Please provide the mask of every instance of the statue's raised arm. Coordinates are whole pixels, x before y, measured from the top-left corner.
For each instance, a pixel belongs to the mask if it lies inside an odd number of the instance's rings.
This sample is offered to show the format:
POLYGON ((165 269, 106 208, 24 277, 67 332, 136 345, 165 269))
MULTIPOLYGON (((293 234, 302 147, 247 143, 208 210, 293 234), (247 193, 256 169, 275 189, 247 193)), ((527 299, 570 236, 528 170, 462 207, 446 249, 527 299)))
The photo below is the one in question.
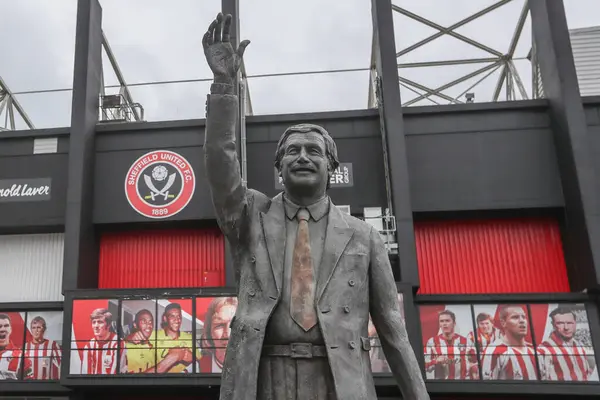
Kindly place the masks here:
POLYGON ((250 41, 246 40, 242 41, 237 49, 234 50, 230 42, 231 15, 224 16, 220 12, 217 17, 211 24, 203 37, 203 47, 208 64, 214 75, 214 79, 215 83, 227 84, 232 85, 235 80, 238 71, 241 65, 244 52, 250 41))
POLYGON ((206 171, 217 219, 220 226, 225 235, 231 240, 235 240, 240 222, 247 204, 246 189, 242 182, 236 150, 235 140, 236 124, 239 117, 239 105, 235 87, 236 76, 242 62, 242 57, 246 47, 250 42, 246 40, 241 43, 237 49, 233 49, 230 40, 231 15, 224 16, 220 12, 217 17, 210 25, 203 38, 203 47, 208 64, 214 75, 214 82, 211 86, 211 93, 208 97, 207 104, 207 115, 204 146, 206 171))

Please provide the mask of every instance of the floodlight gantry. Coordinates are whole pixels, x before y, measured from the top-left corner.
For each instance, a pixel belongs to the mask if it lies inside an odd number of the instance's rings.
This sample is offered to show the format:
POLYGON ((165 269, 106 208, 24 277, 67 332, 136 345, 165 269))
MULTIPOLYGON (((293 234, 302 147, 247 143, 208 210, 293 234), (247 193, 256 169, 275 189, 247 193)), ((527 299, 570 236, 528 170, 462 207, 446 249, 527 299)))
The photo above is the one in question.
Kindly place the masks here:
MULTIPOLYGON (((404 16, 439 31, 397 52, 395 56, 399 58, 445 35, 450 36, 467 44, 490 54, 490 57, 418 62, 398 63, 398 69, 447 66, 452 65, 485 64, 485 66, 438 87, 434 88, 399 75, 399 84, 419 96, 404 102, 402 106, 411 106, 423 100, 440 105, 439 101, 434 100, 431 96, 445 100, 451 104, 463 103, 460 98, 473 89, 499 69, 502 69, 492 97, 493 101, 500 101, 502 88, 506 86, 506 95, 502 100, 528 99, 529 97, 515 63, 515 52, 523 31, 529 12, 529 0, 525 0, 514 30, 509 46, 505 53, 484 44, 474 39, 456 32, 457 29, 514 1, 515 0, 501 0, 449 26, 445 27, 395 4, 392 4, 392 10, 404 16), (457 96, 449 96, 445 91, 478 76, 483 76, 457 96)), ((369 108, 375 107, 375 69, 374 50, 372 49, 368 104, 369 108)), ((535 74, 532 86, 534 97, 536 91, 535 74)), ((373 46, 377 45, 373 40, 373 46)))
POLYGON ((19 114, 29 129, 35 129, 34 125, 22 106, 0 75, 0 131, 5 130, 16 130, 15 115, 15 111, 19 114), (5 117, 2 117, 3 113, 5 117))

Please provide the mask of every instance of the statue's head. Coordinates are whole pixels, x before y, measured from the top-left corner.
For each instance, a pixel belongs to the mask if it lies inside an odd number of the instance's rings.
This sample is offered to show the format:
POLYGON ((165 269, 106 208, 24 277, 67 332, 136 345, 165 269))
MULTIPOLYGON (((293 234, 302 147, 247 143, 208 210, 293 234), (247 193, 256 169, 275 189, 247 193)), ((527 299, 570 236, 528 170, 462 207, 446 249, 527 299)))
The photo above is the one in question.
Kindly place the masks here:
POLYGON ((275 158, 275 166, 282 178, 286 192, 301 196, 317 196, 324 193, 329 187, 330 177, 339 164, 335 142, 323 127, 312 124, 300 124, 289 127, 283 134, 278 143, 275 158))

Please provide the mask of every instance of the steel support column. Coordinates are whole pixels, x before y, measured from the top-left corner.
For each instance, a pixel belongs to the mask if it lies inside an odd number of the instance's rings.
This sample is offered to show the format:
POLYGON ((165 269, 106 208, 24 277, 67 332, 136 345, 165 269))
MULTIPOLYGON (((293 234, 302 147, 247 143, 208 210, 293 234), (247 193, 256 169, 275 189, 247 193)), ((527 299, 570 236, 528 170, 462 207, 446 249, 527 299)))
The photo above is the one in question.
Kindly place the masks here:
POLYGON ((571 287, 574 291, 598 289, 600 273, 600 249, 597 245, 600 241, 600 224, 599 205, 595 191, 596 179, 584 111, 580 95, 563 1, 559 0, 537 0, 529 2, 531 13, 537 60, 540 66, 543 86, 550 105, 550 114, 564 198, 566 231, 564 242, 571 287))
POLYGON ((387 165, 390 187, 389 194, 396 222, 396 235, 400 268, 400 278, 402 282, 409 283, 415 291, 419 286, 419 279, 410 195, 407 155, 400 94, 395 43, 391 0, 372 0, 372 13, 375 44, 376 69, 380 83, 382 105, 379 108, 381 114, 380 118, 385 130, 385 140, 388 154, 387 165))
MULTIPOLYGON (((221 0, 222 10, 223 15, 232 14, 232 21, 230 29, 230 41, 233 48, 237 49, 240 42, 239 34, 240 30, 239 9, 239 0, 221 0)), ((227 240, 225 240, 225 287, 237 287, 239 278, 234 271, 234 258, 231 252, 231 248, 227 240)), ((240 121, 242 121, 242 116, 240 113, 238 120, 236 131, 236 148, 239 160, 241 160, 241 129, 240 121)), ((239 95, 239 74, 234 84, 239 95)), ((240 102, 243 96, 239 96, 240 102)), ((241 106, 240 110, 244 108, 241 106)))
POLYGON ((101 60, 102 40, 101 22, 102 18, 102 10, 98 0, 78 0, 77 12, 76 35, 70 137, 69 148, 67 202, 66 207, 63 282, 63 291, 80 288, 97 288, 98 246, 93 224, 93 204, 95 145, 95 130, 98 119, 99 96, 101 90, 102 64, 101 60))

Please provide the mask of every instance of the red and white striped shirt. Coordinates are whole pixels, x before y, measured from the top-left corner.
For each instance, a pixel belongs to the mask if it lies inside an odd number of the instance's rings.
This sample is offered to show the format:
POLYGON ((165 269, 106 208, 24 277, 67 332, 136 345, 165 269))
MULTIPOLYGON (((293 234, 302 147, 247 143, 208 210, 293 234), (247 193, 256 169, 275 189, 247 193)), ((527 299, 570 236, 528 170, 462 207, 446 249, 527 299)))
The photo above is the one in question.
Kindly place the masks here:
POLYGON ((482 372, 484 380, 537 380, 535 353, 532 345, 528 343, 524 346, 510 346, 501 342, 497 342, 487 346, 482 355, 482 372))
POLYGON ((469 343, 475 344, 476 343, 478 344, 480 349, 484 349, 490 344, 494 342, 500 338, 500 330, 494 327, 490 335, 481 332, 478 328, 477 333, 477 342, 475 342, 475 335, 473 331, 468 334, 469 343))
POLYGON ((46 339, 41 343, 27 342, 25 348, 26 357, 31 361, 33 368, 33 379, 40 380, 56 380, 60 378, 61 351, 60 347, 55 341, 46 339))
POLYGON ((426 353, 426 363, 425 367, 428 374, 433 373, 432 379, 440 379, 463 380, 470 378, 468 374, 469 367, 467 358, 468 350, 467 339, 463 336, 455 333, 449 340, 442 335, 432 337, 428 340, 425 351, 426 353), (437 358, 442 356, 448 358, 450 362, 446 365, 437 363, 437 358))
MULTIPOLYGON (((22 351, 11 344, 0 351, 0 380, 16 380, 20 379, 21 373, 22 351)), ((24 359, 23 379, 31 379, 32 375, 32 370, 31 361, 27 359, 24 359)))
POLYGON ((538 357, 540 365, 541 379, 555 381, 587 381, 589 376, 592 372, 588 359, 588 355, 584 347, 574 340, 566 341, 562 340, 554 331, 547 339, 538 346, 538 357))
POLYGON ((475 340, 475 332, 471 331, 467 337, 467 341, 469 349, 469 360, 472 364, 477 363, 477 347, 481 353, 489 344, 490 344, 501 338, 500 337, 500 330, 494 327, 489 335, 481 332, 478 328, 476 332, 477 336, 477 343, 475 340))
MULTIPOLYGON (((85 346, 83 350, 83 354, 81 366, 81 374, 98 375, 114 375, 117 371, 117 363, 118 339, 116 334, 112 333, 106 341, 98 341, 94 338, 89 341, 85 346)), ((124 345, 121 349, 120 370, 121 373, 126 373, 127 369, 126 360, 126 350, 124 345)))

